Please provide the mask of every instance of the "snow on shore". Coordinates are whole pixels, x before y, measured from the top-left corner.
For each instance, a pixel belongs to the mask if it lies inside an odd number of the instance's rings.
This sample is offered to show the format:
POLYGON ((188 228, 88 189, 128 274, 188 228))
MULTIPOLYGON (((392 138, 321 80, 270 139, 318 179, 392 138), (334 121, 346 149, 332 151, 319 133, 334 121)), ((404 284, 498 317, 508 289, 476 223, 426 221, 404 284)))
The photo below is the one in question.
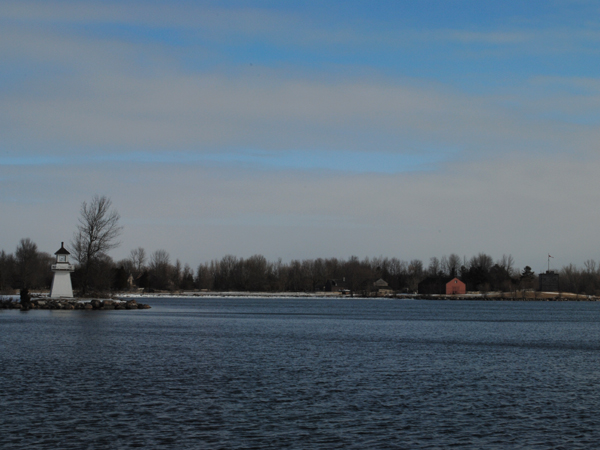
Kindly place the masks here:
POLYGON ((342 296, 338 293, 317 292, 313 293, 297 292, 292 293, 288 292, 277 292, 273 293, 259 292, 183 292, 181 293, 128 293, 116 294, 120 298, 154 298, 158 297, 173 298, 351 298, 347 296, 342 296))

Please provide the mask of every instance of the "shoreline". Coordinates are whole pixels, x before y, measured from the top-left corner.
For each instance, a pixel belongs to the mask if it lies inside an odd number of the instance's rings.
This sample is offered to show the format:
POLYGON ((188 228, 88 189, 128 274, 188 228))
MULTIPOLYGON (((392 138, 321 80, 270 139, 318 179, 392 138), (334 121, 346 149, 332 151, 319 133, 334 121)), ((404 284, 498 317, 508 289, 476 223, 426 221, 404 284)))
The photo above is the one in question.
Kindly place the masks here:
POLYGON ((259 292, 244 292, 238 291, 224 292, 193 292, 189 292, 159 293, 124 293, 114 294, 119 298, 242 298, 279 298, 286 299, 297 298, 358 300, 359 299, 384 300, 443 300, 454 301, 458 300, 471 301, 600 301, 599 297, 588 295, 548 292, 520 292, 516 295, 512 293, 469 293, 457 296, 437 294, 397 294, 381 296, 344 295, 337 293, 316 292, 312 293, 300 292, 277 292, 273 293, 259 292))
POLYGON ((35 310, 86 310, 90 311, 99 310, 127 310, 150 309, 150 305, 138 302, 133 299, 127 301, 118 299, 94 299, 72 298, 54 298, 32 297, 28 304, 22 304, 18 296, 10 296, 11 298, 3 298, 0 295, 0 309, 15 309, 24 311, 35 310))
POLYGON ((313 292, 277 292, 273 293, 255 292, 187 292, 161 293, 116 293, 110 298, 50 298, 42 294, 33 294, 29 305, 22 305, 18 295, 0 295, 0 309, 24 310, 122 310, 151 309, 150 305, 136 301, 142 299, 162 298, 183 299, 288 299, 358 300, 404 300, 429 301, 433 300, 442 301, 508 301, 547 302, 591 302, 600 301, 599 297, 594 296, 547 292, 543 293, 530 291, 514 293, 473 293, 459 296, 445 295, 410 294, 397 294, 385 296, 377 296, 343 295, 339 293, 313 292))

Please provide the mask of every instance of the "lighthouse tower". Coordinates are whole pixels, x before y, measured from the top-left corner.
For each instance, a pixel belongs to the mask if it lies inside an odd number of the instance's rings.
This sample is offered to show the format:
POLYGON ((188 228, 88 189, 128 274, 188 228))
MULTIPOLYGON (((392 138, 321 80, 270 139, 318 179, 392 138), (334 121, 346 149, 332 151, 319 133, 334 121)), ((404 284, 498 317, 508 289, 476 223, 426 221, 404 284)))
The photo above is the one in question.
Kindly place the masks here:
POLYGON ((61 242, 61 248, 55 253, 56 257, 56 263, 51 266, 51 269, 54 273, 50 295, 51 298, 62 297, 72 298, 73 294, 70 273, 74 271, 74 266, 68 262, 70 253, 64 248, 64 242, 61 242))

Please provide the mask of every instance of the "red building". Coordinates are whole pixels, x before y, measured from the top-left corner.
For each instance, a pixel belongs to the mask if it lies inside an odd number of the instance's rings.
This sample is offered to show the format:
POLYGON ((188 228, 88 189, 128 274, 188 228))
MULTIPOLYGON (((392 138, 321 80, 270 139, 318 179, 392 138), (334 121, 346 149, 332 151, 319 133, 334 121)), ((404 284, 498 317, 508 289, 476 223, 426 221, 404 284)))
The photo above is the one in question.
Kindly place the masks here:
POLYGON ((446 295, 459 295, 466 294, 466 285, 462 281, 457 278, 455 278, 446 283, 446 295))

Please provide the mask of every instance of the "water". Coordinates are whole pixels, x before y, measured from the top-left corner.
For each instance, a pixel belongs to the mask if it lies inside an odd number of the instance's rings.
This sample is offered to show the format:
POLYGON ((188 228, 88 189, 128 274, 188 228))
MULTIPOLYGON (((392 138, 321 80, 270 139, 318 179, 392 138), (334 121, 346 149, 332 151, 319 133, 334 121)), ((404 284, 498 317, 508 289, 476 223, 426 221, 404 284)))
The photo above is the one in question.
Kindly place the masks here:
POLYGON ((600 343, 600 304, 590 303, 286 299, 149 299, 152 310, 116 311, 0 311, 0 449, 82 449, 310 448, 315 449, 348 448, 591 448, 600 443, 600 392, 598 388, 600 343))

